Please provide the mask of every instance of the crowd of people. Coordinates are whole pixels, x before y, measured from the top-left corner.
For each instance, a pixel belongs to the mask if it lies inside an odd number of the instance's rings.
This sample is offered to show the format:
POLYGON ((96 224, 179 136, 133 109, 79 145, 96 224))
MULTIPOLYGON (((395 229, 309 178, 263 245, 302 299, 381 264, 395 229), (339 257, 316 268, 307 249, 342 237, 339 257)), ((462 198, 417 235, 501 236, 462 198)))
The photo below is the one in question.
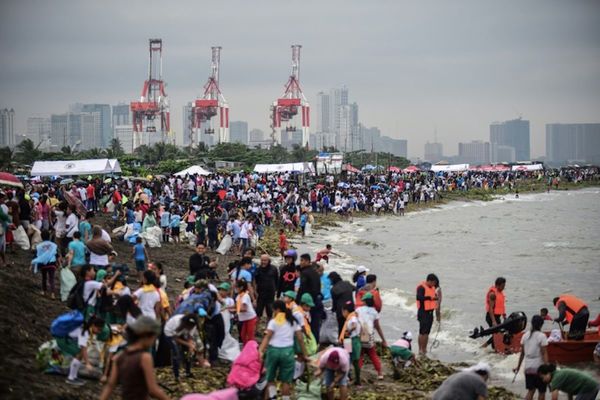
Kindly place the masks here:
MULTIPOLYGON (((207 369, 224 359, 239 365, 241 359, 259 358, 256 381, 237 385, 241 391, 253 388, 262 374, 266 381, 265 398, 277 397, 276 381, 281 383, 280 396, 290 398, 298 367, 316 355, 315 374, 322 378, 332 400, 334 387, 340 387, 340 398, 347 398, 349 380, 360 387, 363 359, 368 356, 380 380, 385 372, 377 352, 377 341, 391 352, 395 372, 419 362, 417 355, 426 356, 434 316, 440 322, 442 294, 438 277, 431 273, 416 288, 419 327, 418 344, 414 350, 410 330, 389 345, 379 321, 383 305, 375 274, 360 265, 350 281, 328 267, 329 258, 337 255, 329 244, 315 254, 299 254, 289 246, 287 235, 294 231, 310 235, 315 214, 333 212, 349 218, 354 212, 395 213, 402 215, 407 204, 436 201, 447 191, 507 187, 514 190, 521 181, 547 179, 549 184, 597 178, 597 169, 576 169, 552 175, 538 172, 392 173, 369 173, 346 176, 343 180, 328 176, 323 182, 307 184, 294 174, 216 174, 208 176, 162 177, 151 179, 88 179, 75 182, 32 182, 23 190, 0 192, 2 267, 7 261, 3 249, 25 241, 36 251, 31 264, 32 271, 40 274, 42 296, 56 297, 56 281, 60 279, 60 297, 73 311, 57 317, 51 328, 57 351, 69 357, 67 384, 84 385, 79 376, 100 366, 99 377, 106 385, 100 398, 108 398, 118 383, 125 399, 168 398, 154 378, 154 366, 170 365, 176 380, 191 378, 194 364, 207 369), (147 244, 143 233, 160 228, 160 240, 172 251, 183 251, 190 235, 196 251, 189 258, 189 275, 176 297, 167 293, 167 269, 161 262, 150 262, 153 251, 147 244), (267 228, 279 230, 279 257, 256 251, 267 228), (112 246, 114 239, 131 242, 130 254, 119 256, 112 246), (110 235, 111 230, 122 225, 136 226, 134 236, 110 235), (92 366, 91 347, 101 343, 100 359, 92 366), (214 249, 232 258, 223 274, 222 258, 215 257, 214 249), (111 223, 98 223, 100 212, 112 216, 111 223), (123 259, 131 260, 131 271, 123 259), (183 365, 185 378, 179 372, 183 365)), ((436 392, 436 399, 458 398, 443 394, 469 387, 467 381, 478 387, 475 399, 486 398, 485 383, 490 367, 479 365, 452 378, 436 392)), ((486 300, 486 317, 493 326, 503 290, 498 287, 486 300)), ((540 367, 540 379, 553 381, 562 372, 540 367)), ((185 268, 176 264, 168 268, 185 268)))

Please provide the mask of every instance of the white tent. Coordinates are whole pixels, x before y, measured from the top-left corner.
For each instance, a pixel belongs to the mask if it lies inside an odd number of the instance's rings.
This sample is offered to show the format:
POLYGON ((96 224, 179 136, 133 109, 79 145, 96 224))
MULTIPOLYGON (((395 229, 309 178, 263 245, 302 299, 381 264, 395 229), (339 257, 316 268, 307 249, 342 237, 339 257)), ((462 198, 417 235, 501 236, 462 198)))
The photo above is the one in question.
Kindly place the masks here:
POLYGON ((195 165, 183 170, 176 173, 175 174, 176 176, 197 175, 202 175, 204 176, 212 174, 210 173, 212 172, 208 171, 202 167, 197 165, 195 165))
POLYGON ((261 173, 278 173, 289 172, 310 173, 314 173, 314 168, 312 163, 304 162, 298 163, 271 164, 257 164, 254 168, 254 172, 261 173))
POLYGON ((431 171, 436 172, 455 172, 464 171, 469 169, 469 164, 454 164, 452 165, 432 165, 431 167, 431 171))
POLYGON ((536 171, 544 169, 542 164, 527 164, 525 165, 513 165, 512 167, 512 171, 536 171))
POLYGON ((116 159, 109 159, 109 163, 110 163, 112 169, 112 173, 120 173, 122 172, 119 161, 116 159))
POLYGON ((77 160, 55 161, 36 161, 33 166, 31 172, 31 176, 71 176, 80 175, 103 174, 107 174, 115 172, 121 172, 120 166, 117 160, 112 164, 110 159, 103 159, 77 160))

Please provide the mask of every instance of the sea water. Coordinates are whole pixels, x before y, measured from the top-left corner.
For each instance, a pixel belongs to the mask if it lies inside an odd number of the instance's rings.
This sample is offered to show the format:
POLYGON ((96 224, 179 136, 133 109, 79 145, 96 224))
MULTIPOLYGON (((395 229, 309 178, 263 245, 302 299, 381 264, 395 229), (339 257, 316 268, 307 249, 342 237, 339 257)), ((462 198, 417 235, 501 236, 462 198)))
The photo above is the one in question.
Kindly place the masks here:
MULTIPOLYGON (((551 300, 562 293, 571 293, 588 302, 592 319, 600 312, 600 189, 587 189, 575 191, 553 191, 549 193, 524 194, 517 198, 511 195, 488 202, 456 202, 407 214, 403 217, 383 215, 356 219, 339 227, 322 230, 298 243, 300 253, 307 251, 313 254, 329 242, 341 257, 332 256, 326 271, 336 271, 349 280, 358 265, 364 265, 377 275, 384 305, 381 320, 388 342, 394 342, 406 329, 418 334, 415 299, 416 286, 431 272, 439 277, 443 293, 441 330, 438 336, 439 346, 431 351, 430 356, 445 361, 473 363, 484 360, 493 366, 493 383, 501 384, 520 393, 524 392, 524 378, 520 372, 515 384, 510 385, 519 356, 502 356, 480 347, 485 339, 468 339, 469 330, 485 324, 485 296, 488 289, 500 275, 507 279, 505 292, 507 312, 524 311, 529 319, 543 307, 549 308, 552 317, 557 315, 551 300)), ((430 344, 438 328, 434 324, 430 338, 430 344)))

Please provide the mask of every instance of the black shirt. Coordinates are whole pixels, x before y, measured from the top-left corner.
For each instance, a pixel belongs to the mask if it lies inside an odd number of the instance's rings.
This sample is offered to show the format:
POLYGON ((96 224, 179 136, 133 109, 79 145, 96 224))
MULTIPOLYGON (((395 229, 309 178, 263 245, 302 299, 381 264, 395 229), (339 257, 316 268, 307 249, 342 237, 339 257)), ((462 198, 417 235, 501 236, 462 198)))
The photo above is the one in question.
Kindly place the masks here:
POLYGON ((189 261, 189 265, 190 275, 194 275, 198 274, 201 270, 210 269, 209 266, 210 260, 208 256, 199 254, 200 253, 195 253, 190 257, 189 261))
POLYGON ((274 298, 275 294, 277 290, 279 274, 277 268, 270 264, 265 267, 259 266, 256 271, 254 279, 256 283, 257 292, 260 297, 267 297, 274 298))
POLYGON ((301 296, 305 293, 309 293, 316 304, 320 298, 321 285, 321 281, 320 276, 313 264, 309 266, 300 269, 300 286, 298 292, 297 299, 297 303, 300 304, 301 296))
POLYGON ((285 265, 280 267, 279 272, 279 282, 277 294, 279 298, 284 292, 289 291, 293 291, 295 286, 295 281, 297 277, 297 270, 296 266, 292 264, 293 265, 285 265))

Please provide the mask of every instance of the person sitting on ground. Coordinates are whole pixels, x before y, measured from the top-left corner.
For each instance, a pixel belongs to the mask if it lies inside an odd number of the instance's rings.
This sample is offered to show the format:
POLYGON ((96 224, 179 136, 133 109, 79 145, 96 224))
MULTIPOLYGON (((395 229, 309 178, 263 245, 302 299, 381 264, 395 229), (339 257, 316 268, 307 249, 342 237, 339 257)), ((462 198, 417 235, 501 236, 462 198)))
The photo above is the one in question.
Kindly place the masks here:
POLYGON ((551 396, 551 400, 558 400, 559 396, 559 392, 565 392, 571 400, 575 395, 577 400, 595 400, 600 390, 600 385, 596 379, 584 372, 568 368, 557 370, 555 365, 551 364, 543 364, 538 369, 538 373, 544 383, 550 385, 551 396))
POLYGON ((320 356, 317 369, 314 375, 318 377, 324 374, 324 382, 327 392, 327 400, 334 400, 334 390, 336 386, 339 386, 340 391, 339 400, 344 400, 348 399, 348 375, 350 367, 350 359, 348 354, 343 348, 331 347, 320 356))
POLYGON ((151 318, 143 316, 127 327, 126 334, 128 345, 125 350, 113 358, 113 367, 110 377, 101 394, 100 400, 108 400, 116 387, 117 383, 121 383, 121 394, 123 399, 146 399, 150 397, 160 400, 169 400, 169 397, 165 394, 156 381, 152 356, 147 350, 152 347, 160 333, 160 325, 151 318))
POLYGON ((467 400, 484 400, 488 398, 487 382, 490 375, 490 366, 485 363, 480 363, 461 372, 456 373, 447 378, 433 394, 433 400, 452 400, 456 399, 467 400))

